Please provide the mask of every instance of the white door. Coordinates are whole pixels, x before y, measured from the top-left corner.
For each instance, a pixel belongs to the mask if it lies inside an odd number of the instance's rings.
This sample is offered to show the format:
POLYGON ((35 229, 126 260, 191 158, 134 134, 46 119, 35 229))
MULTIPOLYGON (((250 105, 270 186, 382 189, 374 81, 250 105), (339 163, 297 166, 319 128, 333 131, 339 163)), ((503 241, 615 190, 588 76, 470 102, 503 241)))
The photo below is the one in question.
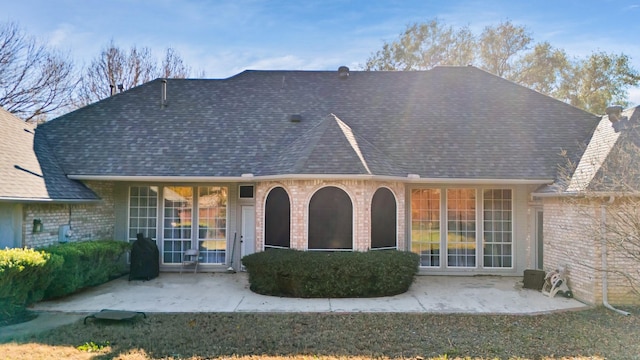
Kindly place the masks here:
POLYGON ((241 206, 241 222, 242 220, 241 229, 241 257, 251 254, 255 252, 255 206, 241 206))
POLYGON ((21 247, 22 213, 22 209, 20 204, 0 203, 0 249, 21 247))

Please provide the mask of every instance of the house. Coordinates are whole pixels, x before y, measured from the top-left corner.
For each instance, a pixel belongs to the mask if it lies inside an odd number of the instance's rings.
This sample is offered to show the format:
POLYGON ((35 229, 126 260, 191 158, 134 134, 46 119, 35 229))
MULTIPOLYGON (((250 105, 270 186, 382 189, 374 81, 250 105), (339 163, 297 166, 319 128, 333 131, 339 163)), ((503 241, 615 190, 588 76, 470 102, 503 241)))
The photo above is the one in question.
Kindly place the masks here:
POLYGON ((0 107, 0 171, 0 249, 18 247, 47 245, 54 236, 57 240, 61 225, 66 232, 72 204, 93 216, 97 214, 91 205, 99 200, 95 193, 79 182, 68 179, 54 159, 54 155, 45 141, 36 141, 41 135, 35 135, 35 126, 28 124, 0 107), (48 220, 55 217, 55 224, 48 220), (48 225, 42 226, 44 218, 48 225))
POLYGON ((640 188, 640 106, 622 111, 622 107, 609 107, 609 113, 600 120, 582 154, 554 184, 538 189, 533 195, 542 200, 544 209, 544 265, 549 268, 565 267, 573 292, 577 298, 589 303, 607 303, 608 299, 618 304, 637 304, 640 278, 640 263, 637 256, 640 252, 640 198, 637 193, 640 188))
MULTIPOLYGON (((51 120, 36 129, 36 143, 48 144, 52 161, 75 185, 89 188, 99 203, 67 204, 59 214, 47 218, 34 211, 23 214, 23 224, 31 224, 37 216, 45 228, 59 226, 58 215, 71 225, 70 241, 105 237, 132 242, 140 232, 158 242, 162 271, 178 269, 185 249, 199 247, 204 271, 223 270, 246 254, 271 248, 290 248, 314 251, 363 251, 393 248, 413 251, 421 255, 421 273, 449 275, 522 275, 524 269, 557 266, 545 253, 548 219, 545 196, 535 196, 557 181, 564 152, 579 159, 601 118, 471 66, 467 67, 441 67, 419 72, 379 72, 351 71, 345 66, 336 71, 246 71, 227 79, 158 79, 51 120)), ((57 243, 58 234, 32 234, 30 226, 24 226, 24 245, 32 246, 32 238, 57 243)))

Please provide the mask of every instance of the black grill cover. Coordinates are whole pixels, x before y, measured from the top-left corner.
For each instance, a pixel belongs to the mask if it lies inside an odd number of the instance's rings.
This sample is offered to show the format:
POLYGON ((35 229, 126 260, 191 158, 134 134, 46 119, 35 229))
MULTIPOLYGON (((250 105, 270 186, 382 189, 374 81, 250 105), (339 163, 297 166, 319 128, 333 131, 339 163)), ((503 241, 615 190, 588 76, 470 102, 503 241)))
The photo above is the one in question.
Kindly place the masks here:
POLYGON ((159 251, 155 242, 150 238, 145 238, 141 232, 137 236, 137 240, 133 242, 131 250, 131 259, 129 280, 140 279, 149 280, 159 276, 159 251))

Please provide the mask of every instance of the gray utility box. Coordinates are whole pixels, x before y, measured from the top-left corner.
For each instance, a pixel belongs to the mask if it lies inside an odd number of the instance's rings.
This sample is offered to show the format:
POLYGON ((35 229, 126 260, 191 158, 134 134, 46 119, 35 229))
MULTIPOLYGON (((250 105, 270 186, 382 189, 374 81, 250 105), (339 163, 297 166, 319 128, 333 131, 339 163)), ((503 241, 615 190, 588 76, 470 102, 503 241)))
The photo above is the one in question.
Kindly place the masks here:
POLYGON ((542 290, 544 284, 545 278, 545 274, 544 270, 525 270, 524 273, 523 287, 529 289, 542 290))
POLYGON ((59 228, 59 232, 58 236, 59 236, 58 240, 60 243, 64 243, 68 242, 71 236, 71 229, 69 224, 64 224, 66 225, 60 225, 59 228))

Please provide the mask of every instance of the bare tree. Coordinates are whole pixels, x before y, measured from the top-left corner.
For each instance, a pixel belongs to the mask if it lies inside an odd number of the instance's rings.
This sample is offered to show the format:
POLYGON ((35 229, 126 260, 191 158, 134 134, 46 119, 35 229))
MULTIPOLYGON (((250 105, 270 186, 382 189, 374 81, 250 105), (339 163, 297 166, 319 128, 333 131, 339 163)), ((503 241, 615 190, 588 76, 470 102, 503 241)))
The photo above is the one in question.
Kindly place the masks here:
POLYGON ((63 55, 37 43, 34 39, 26 36, 16 23, 12 23, 0 24, 0 106, 27 121, 43 121, 47 115, 63 109, 72 104, 72 96, 77 84, 75 76, 73 63, 63 55))
POLYGON ((594 269, 610 276, 623 279, 636 296, 640 296, 640 106, 617 114, 613 112, 608 115, 609 123, 605 120, 599 125, 579 162, 569 160, 568 155, 564 154, 567 163, 559 169, 562 188, 566 195, 563 200, 581 221, 579 228, 572 227, 569 231, 578 231, 586 241, 592 241, 594 247, 604 254, 602 263, 569 252, 568 258, 573 258, 577 265, 594 269))
POLYGON ((159 67, 157 59, 152 54, 150 49, 146 47, 139 48, 135 46, 131 47, 128 51, 124 50, 111 41, 102 51, 100 55, 94 59, 85 71, 80 83, 77 106, 83 106, 110 96, 113 91, 124 91, 159 77, 185 78, 189 75, 190 69, 174 49, 168 47, 165 57, 159 67))
POLYGON ((191 72, 191 68, 189 66, 185 65, 183 59, 179 55, 176 50, 172 48, 168 48, 165 53, 165 57, 162 62, 162 77, 167 78, 184 78, 188 77, 191 72))

